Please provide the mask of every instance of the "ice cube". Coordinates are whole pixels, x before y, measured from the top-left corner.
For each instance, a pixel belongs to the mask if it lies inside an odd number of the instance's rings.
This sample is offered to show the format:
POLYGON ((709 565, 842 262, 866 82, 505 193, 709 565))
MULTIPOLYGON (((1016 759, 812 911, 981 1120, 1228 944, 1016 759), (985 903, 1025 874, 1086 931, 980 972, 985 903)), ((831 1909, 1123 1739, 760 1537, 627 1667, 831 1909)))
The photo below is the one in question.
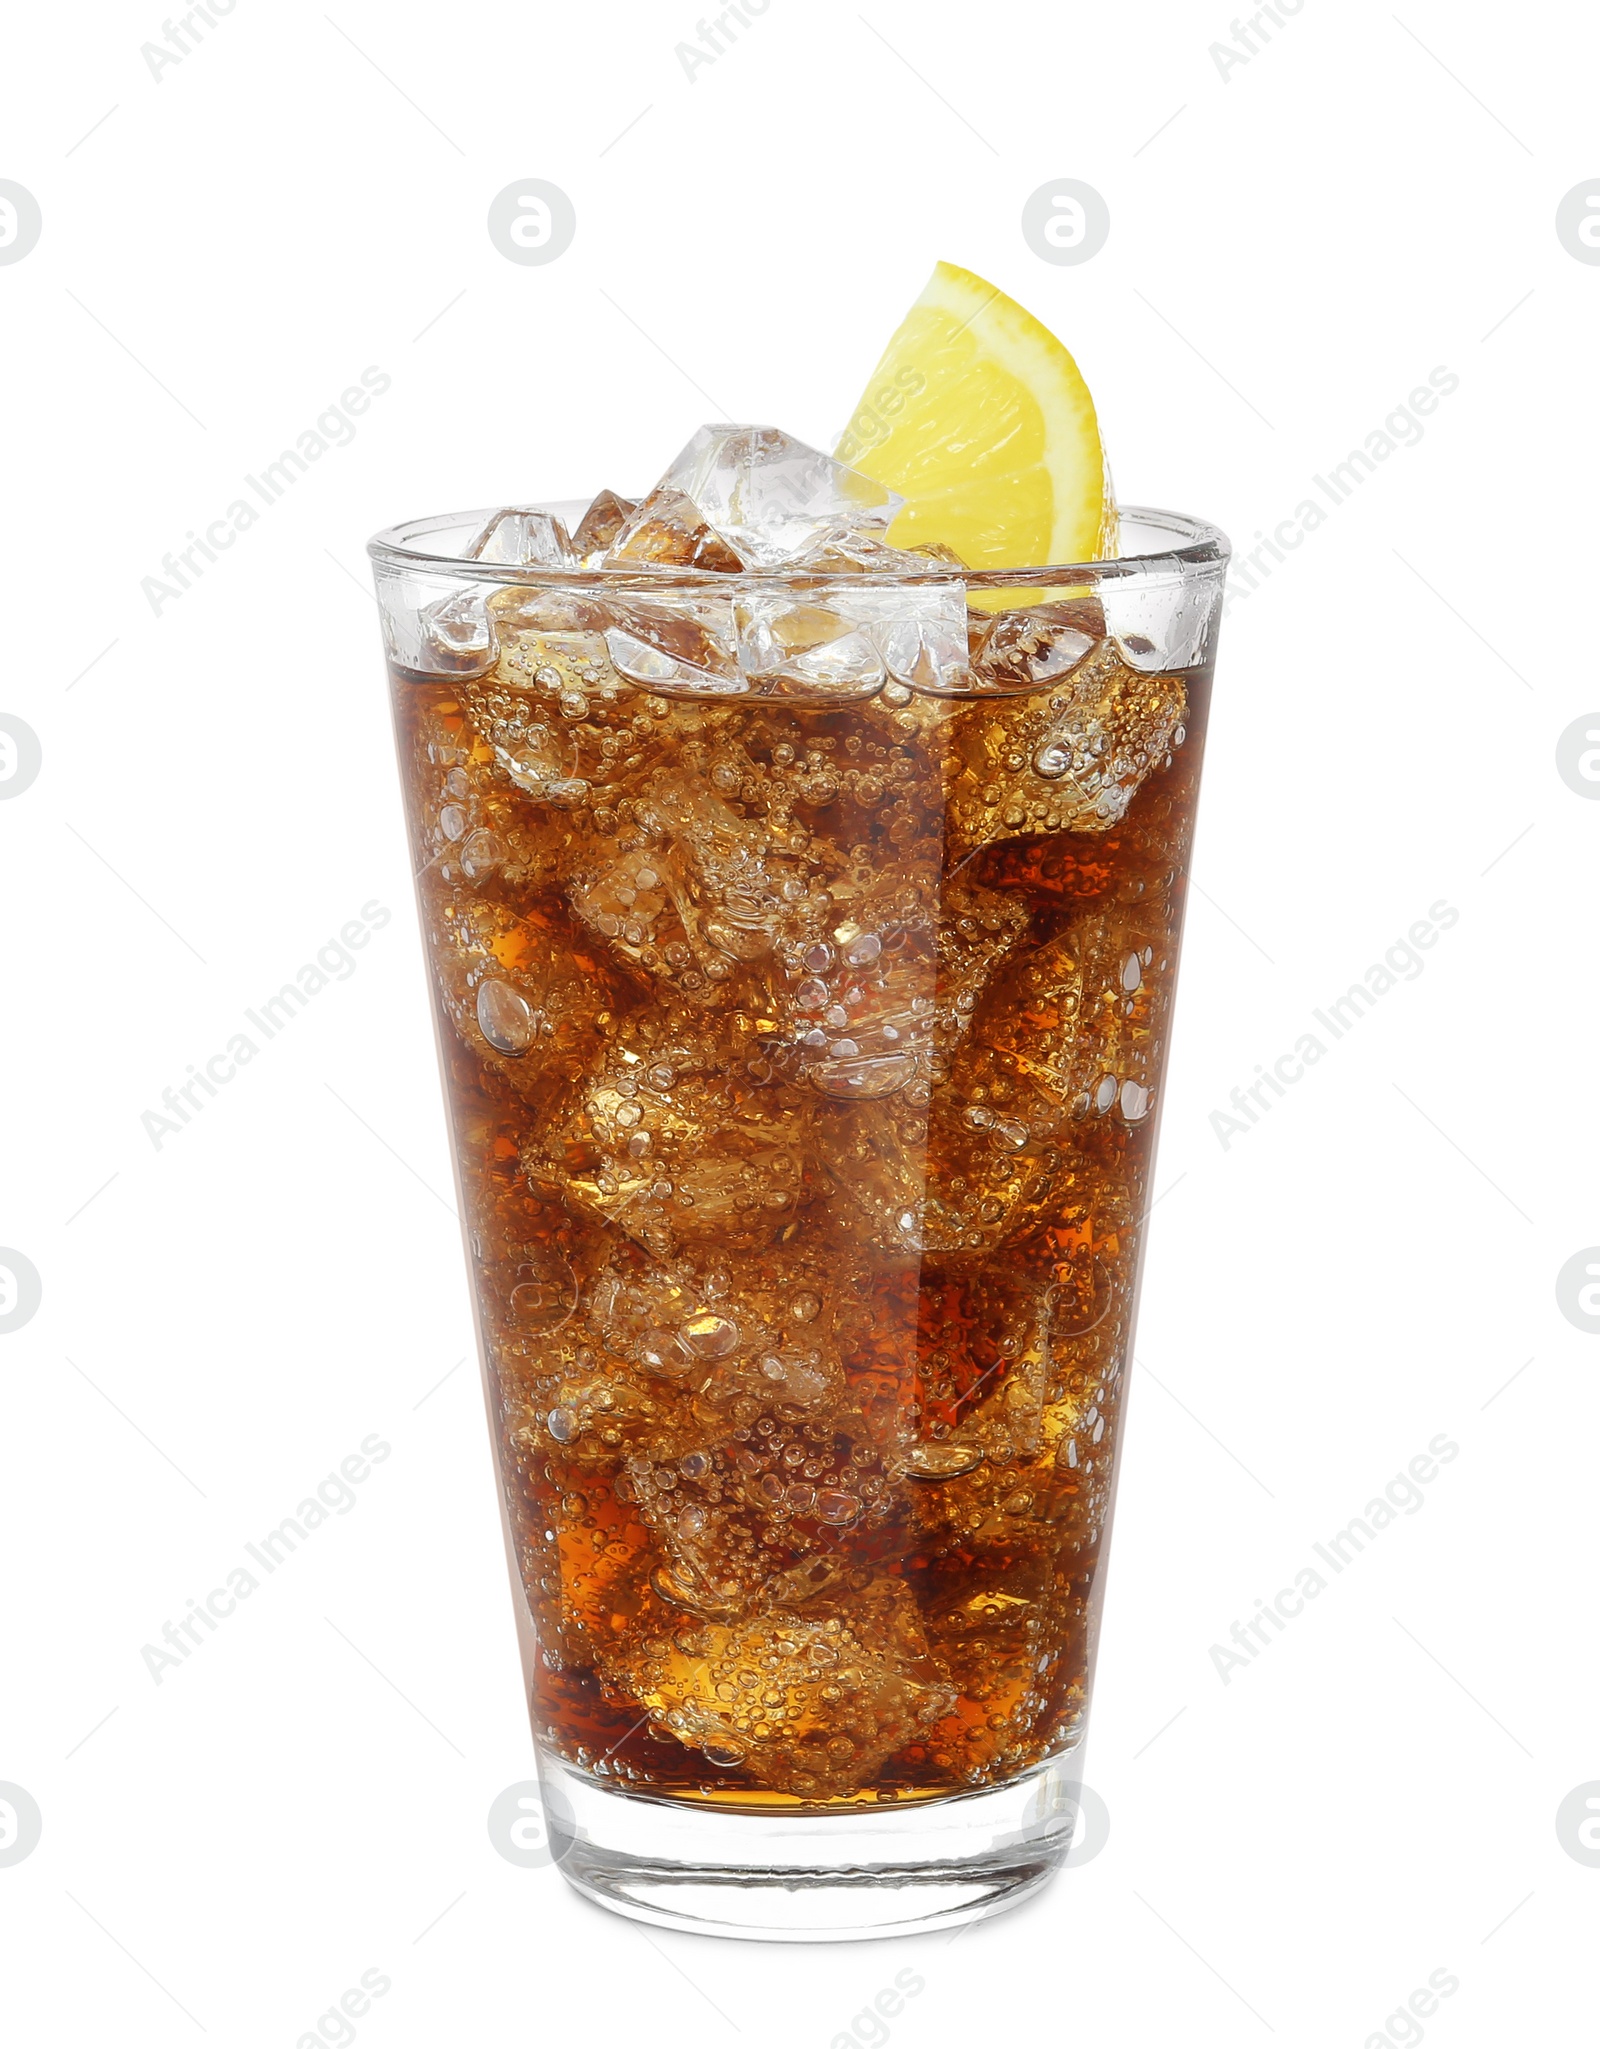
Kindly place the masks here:
POLYGON ((1075 600, 1007 610, 990 619, 973 614, 972 688, 999 694, 1027 693, 1064 680, 1091 652, 1104 633, 1098 606, 1091 600, 1075 600))
POLYGON ((929 1253, 986 1255, 1057 1220, 1053 1200, 1072 1163, 1056 1137, 1055 1127, 1066 1120, 1053 1113, 1040 1115, 1038 1102, 1003 1069, 987 1049, 978 1049, 976 1060, 965 1054, 957 1060, 957 1077, 941 1092, 931 1119, 927 1149, 928 1192, 922 1220, 922 1244, 929 1253))
POLYGON ((604 609, 599 600, 580 588, 546 585, 511 585, 494 588, 486 601, 498 641, 503 645, 523 638, 547 634, 599 634, 606 622, 604 609))
POLYGON ((496 642, 482 593, 470 590, 453 593, 424 607, 418 616, 421 667, 425 673, 467 677, 479 676, 492 667, 496 657, 496 642))
MULTIPOLYGON (((651 1558, 648 1549, 629 1541, 632 1507, 616 1501, 603 1471, 581 1472, 588 1459, 573 1458, 536 1425, 519 1429, 515 1440, 548 1462, 552 1447, 564 1463, 576 1464, 586 1485, 588 1525, 550 1530, 548 1546, 540 1545, 533 1529, 523 1534, 523 1569, 528 1586, 546 1592, 540 1622, 541 1644, 547 1663, 561 1658, 576 1665, 604 1669, 619 1632, 652 1601, 648 1580, 651 1558), (548 1598, 558 1588, 558 1601, 548 1598)), ((599 1433, 585 1433, 574 1445, 593 1446, 599 1433)))
POLYGON ((638 501, 624 498, 606 488, 596 495, 572 535, 572 550, 585 568, 598 567, 637 508, 638 501))
POLYGON ((817 1155, 835 1191, 839 1207, 855 1210, 869 1243, 899 1253, 917 1253, 923 1250, 929 1167, 926 1118, 899 1093, 879 1099, 831 1101, 817 1118, 817 1155))
POLYGON ((984 1024, 982 1038, 1012 1072, 1049 1101, 1064 1106, 1077 1120, 1106 1119, 1125 1128, 1144 1124, 1153 1110, 1169 1004, 1174 941, 1169 904, 1158 902, 1098 905, 1081 912, 1061 935, 1019 959, 984 1024))
POLYGON ((1120 822, 1141 785, 1183 742, 1187 691, 1179 675, 1142 673, 1127 665, 1114 642, 1101 642, 1056 686, 1047 685, 1003 703, 970 705, 961 716, 955 741, 960 767, 949 792, 952 858, 958 859, 978 845, 1018 835, 1053 832, 1106 833, 1120 822))
POLYGON ((740 556, 716 533, 693 502, 679 489, 665 482, 652 490, 615 534, 605 557, 607 566, 656 565, 737 573, 745 566, 740 556))
POLYGON ((571 1106, 551 1120, 536 1143, 546 1167, 574 1206, 620 1229, 660 1260, 706 1242, 749 1253, 790 1234, 804 1192, 810 1151, 810 1108, 755 1085, 722 1034, 692 1028, 642 1050, 620 1043, 599 1056, 576 1088, 571 1106))
POLYGON ((957 1060, 944 1116, 936 1121, 929 1147, 942 1215, 926 1228, 931 1244, 987 1253, 1049 1225, 1089 1263, 1080 1272, 1057 1270, 1063 1287, 1071 1280, 1073 1301, 1058 1304, 1057 1335, 1071 1338, 1096 1327, 1114 1306, 1116 1278, 1137 1245, 1137 1227, 1146 1207, 1147 1146, 1139 1141, 1152 1116, 1169 1006, 1173 942, 1171 905, 1158 901, 1096 905, 1080 913, 1065 932, 1010 965, 976 1034, 957 1060), (1016 1155, 989 1160, 984 1141, 1003 1138, 1007 1121, 1024 1137, 1016 1155), (947 1112, 963 1102, 968 1105, 956 1121, 947 1112))
POLYGON ((793 564, 832 535, 870 535, 880 539, 904 501, 894 492, 777 429, 763 426, 720 424, 701 427, 670 466, 656 489, 679 492, 750 568, 772 568, 793 564))
POLYGON ((742 1321, 710 1293, 704 1280, 688 1266, 667 1264, 641 1269, 614 1268, 602 1271, 591 1290, 583 1313, 601 1340, 616 1355, 654 1377, 678 1381, 762 1343, 770 1334, 748 1317, 742 1321))
POLYGON ((938 568, 963 569, 967 566, 955 551, 937 543, 924 543, 916 552, 895 548, 871 532, 831 531, 803 557, 797 566, 820 573, 921 575, 938 568))
POLYGON ((665 1531, 657 1533, 669 1555, 668 1561, 656 1567, 651 1574, 651 1589, 671 1606, 713 1621, 732 1621, 753 1601, 754 1589, 728 1568, 720 1551, 708 1559, 699 1547, 676 1535, 676 1519, 669 1517, 665 1531))
POLYGON ((880 589, 840 583, 825 585, 800 597, 782 590, 755 590, 736 601, 741 666, 758 693, 819 702, 844 702, 873 695, 890 679, 915 689, 949 693, 960 689, 968 658, 965 592, 961 584, 880 589))
POLYGON ((883 657, 859 609, 839 586, 831 586, 798 600, 782 591, 757 591, 739 599, 735 607, 739 638, 739 664, 750 685, 761 694, 821 703, 842 703, 875 695, 888 678, 883 657))
POLYGON ((530 1101, 543 1105, 550 1097, 552 1070, 561 1071, 595 1034, 597 1017, 614 999, 600 962, 575 956, 566 920, 550 899, 534 894, 523 913, 469 894, 452 901, 452 887, 434 869, 422 878, 430 902, 428 924, 434 968, 447 1014, 464 1045, 530 1101))
POLYGON ((667 738, 645 712, 637 686, 617 674, 601 628, 605 617, 591 601, 560 591, 536 594, 526 590, 497 592, 488 605, 500 652, 493 671, 462 684, 461 701, 476 731, 488 743, 519 789, 558 804, 605 803, 638 772, 667 738))
POLYGON ((528 592, 496 592, 487 606, 499 654, 492 672, 465 680, 460 697, 474 728, 492 747, 520 789, 561 801, 561 786, 586 777, 574 731, 579 721, 625 724, 635 707, 634 695, 613 672, 602 636, 585 623, 593 614, 552 592, 547 603, 535 603, 528 592))
POLYGON ((764 1355, 758 1361, 759 1371, 774 1393, 782 1400, 803 1408, 809 1408, 842 1392, 843 1380, 836 1364, 824 1358, 821 1352, 791 1344, 764 1355))
POLYGON ((835 1588, 807 1601, 803 1610, 785 1603, 738 1623, 682 1621, 667 1640, 658 1636, 641 1646, 638 1696, 664 1730, 723 1764, 740 1763, 768 1789, 814 1798, 834 1797, 860 1789, 889 1757, 953 1709, 956 1699, 942 1663, 930 1654, 910 1592, 900 1580, 884 1574, 857 1591, 835 1588))
MULTIPOLYGON (((748 1034, 772 1034, 773 988, 785 976, 774 950, 788 946, 818 911, 807 891, 807 836, 783 817, 744 816, 719 793, 722 788, 760 790, 754 767, 736 746, 717 749, 712 772, 641 768, 632 784, 626 819, 617 821, 625 838, 593 838, 571 868, 570 900, 578 918, 607 941, 614 956, 652 983, 669 985, 696 1007, 739 1011, 748 1034)), ((758 1050, 753 1043, 741 1052, 726 1047, 716 1057, 744 1061, 758 1050)))
POLYGON ((573 545, 561 520, 537 508, 513 507, 495 513, 464 551, 468 558, 491 563, 517 566, 570 567, 576 562, 573 545))
POLYGON ((594 693, 605 694, 615 686, 603 636, 596 632, 550 630, 502 636, 501 679, 508 687, 557 701, 564 711, 573 693, 585 700, 594 693))
MULTIPOLYGON (((662 1425, 670 1414, 663 1390, 647 1391, 644 1383, 615 1369, 597 1371, 587 1345, 589 1364, 581 1366, 565 1345, 556 1345, 559 1376, 553 1389, 544 1375, 541 1393, 522 1397, 511 1417, 512 1440, 535 1454, 548 1456, 552 1444, 567 1458, 615 1459, 617 1445, 606 1446, 602 1433, 607 1430, 635 1439, 641 1430, 662 1425)), ((570 1316, 570 1302, 562 1317, 570 1316)), ((552 1339, 560 1333, 552 1326, 552 1339)))
POLYGON ((737 660, 734 612, 730 598, 688 590, 630 597, 616 601, 605 637, 611 663, 628 682, 655 695, 698 698, 739 696, 751 687, 737 660))
POLYGON ((562 729, 560 719, 520 696, 509 696, 494 687, 490 678, 480 690, 463 692, 474 727, 490 743, 500 764, 515 786, 528 795, 560 801, 564 793, 571 793, 575 780, 576 755, 569 735, 562 729))
POLYGON ((966 590, 961 583, 909 586, 883 591, 858 591, 854 601, 858 614, 865 619, 891 677, 913 690, 943 695, 961 694, 969 686, 966 590))
POLYGON ((781 1019, 797 1077, 807 1079, 823 1095, 839 1101, 869 1101, 893 1095, 922 1079, 923 1101, 936 1052, 937 951, 925 902, 917 895, 894 895, 855 904, 847 915, 836 909, 823 934, 786 957, 790 983, 780 992, 781 1019))
POLYGON ((902 888, 860 901, 827 928, 827 937, 785 955, 789 984, 780 993, 780 1016, 793 1072, 834 1101, 875 1101, 914 1087, 913 1108, 927 1104, 929 1084, 943 1078, 951 1052, 972 1026, 987 979, 1027 926, 1029 912, 1020 900, 964 882, 946 884, 936 912, 934 892, 902 888))
POLYGON ((1030 917, 1029 905, 1017 898, 967 882, 952 882, 945 888, 938 928, 939 977, 935 996, 937 1009, 936 1030, 941 1047, 948 1055, 970 1029, 990 979, 1027 930, 1030 917))
POLYGON ((484 743, 464 717, 459 700, 468 691, 457 682, 458 701, 448 707, 448 716, 434 715, 421 722, 412 737, 412 775, 421 864, 419 883, 428 900, 429 914, 457 915, 463 882, 482 890, 498 875, 506 894, 522 902, 525 892, 537 892, 554 881, 558 863, 544 836, 530 831, 526 809, 508 786, 492 748, 484 743))

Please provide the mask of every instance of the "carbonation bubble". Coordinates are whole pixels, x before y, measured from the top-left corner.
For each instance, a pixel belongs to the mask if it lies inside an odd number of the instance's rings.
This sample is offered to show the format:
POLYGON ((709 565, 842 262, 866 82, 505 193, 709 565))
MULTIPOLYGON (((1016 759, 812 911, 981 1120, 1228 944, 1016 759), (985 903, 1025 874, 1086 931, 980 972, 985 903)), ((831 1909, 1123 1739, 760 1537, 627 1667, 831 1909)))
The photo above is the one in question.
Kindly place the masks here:
POLYGON ((498 833, 485 829, 481 829, 468 836, 461 849, 460 858, 462 867, 469 879, 475 879, 488 874, 507 858, 509 850, 506 842, 498 833))
POLYGON ((915 1057, 907 1052, 871 1058, 859 1058, 859 1049, 854 1041, 840 1040, 830 1048, 833 1058, 818 1065, 813 1071, 814 1084, 823 1092, 833 1097, 871 1100, 886 1097, 904 1087, 916 1071, 915 1057))
POLYGON ((739 1333, 737 1325, 724 1317, 708 1312, 690 1318, 681 1328, 681 1342, 696 1356, 705 1360, 717 1360, 728 1356, 738 1345, 739 1333))
POLYGON ((508 1056, 519 1056, 527 1051, 537 1034, 537 1021, 534 1011, 523 995, 509 984, 496 980, 487 980, 479 988, 476 1007, 479 1027, 484 1037, 494 1049, 508 1056))
POLYGON ((973 1447, 949 1444, 928 1443, 911 1447, 904 1456, 905 1469, 909 1477, 931 1480, 944 1480, 959 1477, 974 1470, 983 1461, 984 1453, 973 1447))
POLYGON ((564 1321, 572 1308, 572 1298, 568 1289, 548 1281, 533 1281, 520 1284, 511 1291, 510 1306, 514 1317, 523 1328, 535 1330, 549 1329, 564 1321))

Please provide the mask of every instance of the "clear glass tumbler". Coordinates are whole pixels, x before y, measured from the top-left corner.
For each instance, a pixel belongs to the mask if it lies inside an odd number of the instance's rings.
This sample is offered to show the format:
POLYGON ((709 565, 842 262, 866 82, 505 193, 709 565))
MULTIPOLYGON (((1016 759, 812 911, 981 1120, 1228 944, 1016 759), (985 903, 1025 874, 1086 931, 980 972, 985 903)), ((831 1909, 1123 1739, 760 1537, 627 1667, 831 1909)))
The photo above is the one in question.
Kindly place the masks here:
POLYGON ((1015 1903, 1050 1878, 1071 1844, 1227 544, 1213 528, 1163 511, 1124 510, 1115 559, 992 573, 832 574, 540 568, 467 557, 488 512, 410 521, 371 542, 541 1785, 562 1875, 595 1900, 646 1922, 755 1938, 842 1939, 953 1924, 1015 1903))

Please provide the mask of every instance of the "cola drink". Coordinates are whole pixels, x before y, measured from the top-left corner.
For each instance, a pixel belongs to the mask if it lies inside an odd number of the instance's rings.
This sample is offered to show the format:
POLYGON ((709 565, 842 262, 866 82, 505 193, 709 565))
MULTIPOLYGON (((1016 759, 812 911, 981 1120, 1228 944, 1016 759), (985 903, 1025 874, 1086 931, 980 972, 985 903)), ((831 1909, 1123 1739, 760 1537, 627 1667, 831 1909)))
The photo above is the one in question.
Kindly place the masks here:
POLYGON ((580 1785, 734 1814, 858 1817, 1017 1784, 1074 1751, 1086 1711, 1173 997, 1213 654, 1220 549, 1189 523, 1149 528, 1167 579, 1181 546, 1198 556, 1185 607, 1153 602, 1138 562, 1053 580, 892 554, 870 530, 826 532, 800 566, 725 562, 685 508, 604 495, 583 518, 518 507, 445 547, 435 528, 375 543, 387 605, 396 732, 507 1522, 525 1612, 532 1715, 542 1756, 580 1785))

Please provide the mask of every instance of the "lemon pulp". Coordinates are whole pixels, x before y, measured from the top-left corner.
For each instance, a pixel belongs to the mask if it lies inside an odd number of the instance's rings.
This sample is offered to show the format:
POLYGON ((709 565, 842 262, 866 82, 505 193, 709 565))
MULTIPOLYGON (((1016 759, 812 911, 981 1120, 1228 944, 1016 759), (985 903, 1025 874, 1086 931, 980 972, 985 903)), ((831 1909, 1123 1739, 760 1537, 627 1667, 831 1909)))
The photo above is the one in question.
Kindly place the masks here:
POLYGON ((975 570, 1085 561, 1111 552, 1116 520, 1094 401, 1071 354, 1046 328, 1016 302, 972 272, 941 261, 890 342, 836 451, 836 458, 902 494, 907 501, 887 535, 892 546, 912 550, 932 542, 945 543, 975 570))

